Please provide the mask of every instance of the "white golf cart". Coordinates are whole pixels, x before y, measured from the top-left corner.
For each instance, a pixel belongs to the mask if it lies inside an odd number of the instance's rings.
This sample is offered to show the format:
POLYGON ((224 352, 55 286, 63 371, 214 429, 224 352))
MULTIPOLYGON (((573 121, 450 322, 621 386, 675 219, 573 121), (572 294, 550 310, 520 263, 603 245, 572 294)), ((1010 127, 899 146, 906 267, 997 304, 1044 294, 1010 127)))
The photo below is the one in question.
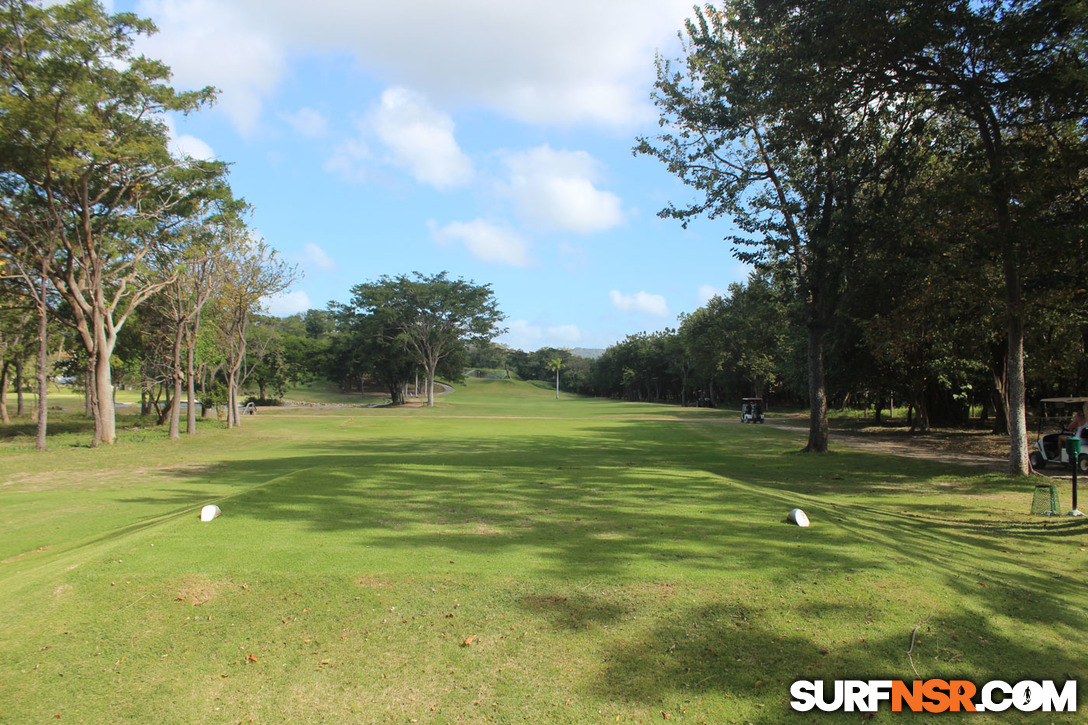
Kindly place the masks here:
MULTIPOLYGON (((1035 469, 1044 469, 1048 464, 1061 465, 1068 465, 1072 464, 1063 439, 1074 435, 1076 431, 1067 427, 1076 412, 1088 404, 1088 397, 1042 398, 1037 441, 1034 448, 1029 455, 1030 464, 1035 469)), ((1077 462, 1079 472, 1088 474, 1088 426, 1082 430, 1082 449, 1077 462)))
POLYGON ((764 421, 762 398, 743 398, 741 412, 741 423, 763 423, 764 421))

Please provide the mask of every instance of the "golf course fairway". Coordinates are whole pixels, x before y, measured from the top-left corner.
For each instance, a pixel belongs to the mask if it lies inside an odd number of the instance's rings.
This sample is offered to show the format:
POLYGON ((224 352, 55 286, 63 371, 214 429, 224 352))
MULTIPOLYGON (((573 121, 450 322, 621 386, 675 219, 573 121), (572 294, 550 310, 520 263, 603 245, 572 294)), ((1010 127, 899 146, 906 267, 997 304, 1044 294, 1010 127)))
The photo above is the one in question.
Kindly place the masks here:
MULTIPOLYGON (((1034 482, 960 468, 942 461, 899 458, 837 447, 828 455, 801 454, 802 436, 766 426, 741 426, 732 412, 555 396, 553 387, 506 380, 472 380, 430 408, 263 408, 235 431, 204 421, 198 435, 169 442, 160 430, 121 428, 117 445, 92 450, 83 435, 59 434, 41 454, 21 436, 0 438, 0 723, 629 723, 861 722, 863 714, 792 711, 790 687, 796 680, 1072 680, 1088 672, 1088 525, 1082 520, 1028 516, 1034 482), (804 529, 785 522, 791 508, 803 508, 813 524, 804 529), (218 504, 223 516, 202 524, 200 508, 218 504)), ((893 713, 886 707, 876 717, 883 722, 1081 722, 1079 713, 893 713)), ((1068 508, 1068 479, 1059 487, 1068 508)))

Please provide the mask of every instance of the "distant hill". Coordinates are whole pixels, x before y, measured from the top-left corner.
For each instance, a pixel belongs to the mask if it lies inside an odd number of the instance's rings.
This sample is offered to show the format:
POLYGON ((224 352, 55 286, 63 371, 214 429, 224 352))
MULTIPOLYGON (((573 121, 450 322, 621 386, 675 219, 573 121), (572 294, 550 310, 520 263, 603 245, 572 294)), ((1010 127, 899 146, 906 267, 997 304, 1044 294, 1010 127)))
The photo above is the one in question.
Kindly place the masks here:
POLYGON ((603 355, 605 351, 604 349, 574 348, 570 350, 573 355, 590 359, 596 359, 603 355))

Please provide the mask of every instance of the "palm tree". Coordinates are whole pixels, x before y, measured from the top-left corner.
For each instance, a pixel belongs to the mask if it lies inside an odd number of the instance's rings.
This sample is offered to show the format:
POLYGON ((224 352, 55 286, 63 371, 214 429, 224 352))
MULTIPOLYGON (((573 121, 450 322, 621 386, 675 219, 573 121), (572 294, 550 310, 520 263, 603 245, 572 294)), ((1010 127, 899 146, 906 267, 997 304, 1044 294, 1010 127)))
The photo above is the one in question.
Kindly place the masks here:
POLYGON ((560 370, 563 364, 562 358, 554 358, 548 362, 547 366, 549 370, 554 370, 556 374, 556 399, 559 399, 560 370))

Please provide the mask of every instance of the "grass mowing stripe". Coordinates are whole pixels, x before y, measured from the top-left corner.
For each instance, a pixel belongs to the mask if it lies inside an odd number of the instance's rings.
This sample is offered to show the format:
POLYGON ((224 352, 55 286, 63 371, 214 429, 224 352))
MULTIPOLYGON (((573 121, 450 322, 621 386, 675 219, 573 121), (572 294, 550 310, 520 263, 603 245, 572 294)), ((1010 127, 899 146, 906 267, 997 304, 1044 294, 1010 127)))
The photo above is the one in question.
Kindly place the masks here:
POLYGON ((48 556, 34 556, 34 550, 11 557, 3 562, 0 576, 10 584, 12 594, 18 594, 22 585, 37 586, 36 581, 42 578, 55 577, 61 572, 70 571, 89 561, 105 556, 110 548, 122 540, 187 516, 197 520, 199 509, 208 504, 220 504, 250 494, 255 490, 274 484, 281 479, 291 478, 303 471, 295 471, 273 477, 244 490, 205 499, 196 504, 188 503, 180 507, 80 539, 74 539, 54 547, 48 547, 48 556))

